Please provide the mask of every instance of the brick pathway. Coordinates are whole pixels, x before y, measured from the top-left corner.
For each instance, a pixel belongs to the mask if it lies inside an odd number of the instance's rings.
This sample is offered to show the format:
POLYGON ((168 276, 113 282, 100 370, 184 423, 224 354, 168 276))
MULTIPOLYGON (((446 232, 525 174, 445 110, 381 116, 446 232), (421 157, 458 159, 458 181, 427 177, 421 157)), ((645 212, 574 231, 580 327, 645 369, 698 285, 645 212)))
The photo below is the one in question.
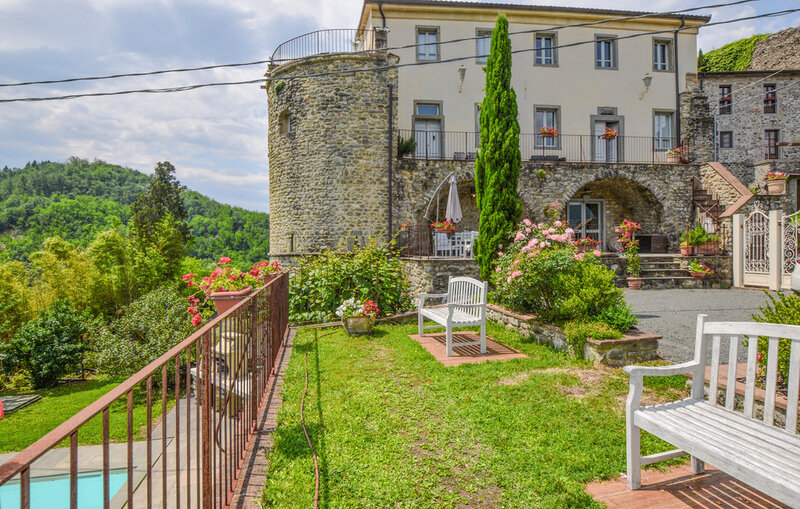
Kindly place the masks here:
POLYGON ((488 337, 486 341, 487 345, 487 354, 480 354, 480 345, 464 346, 458 346, 459 343, 465 343, 479 341, 480 337, 477 332, 469 331, 453 332, 453 356, 446 357, 446 333, 429 333, 421 337, 417 334, 409 336, 424 348, 437 360, 446 366, 455 366, 463 364, 478 363, 494 360, 505 360, 528 357, 526 355, 499 343, 488 337))
POLYGON ((242 470, 242 479, 238 484, 231 503, 230 507, 238 509, 261 509, 261 495, 266 483, 266 473, 268 466, 267 456, 273 445, 272 433, 276 430, 278 412, 282 403, 281 395, 285 371, 292 352, 295 329, 291 327, 286 344, 279 357, 276 375, 271 381, 268 388, 267 411, 262 413, 256 433, 244 459, 242 470))
POLYGON ((618 478, 602 482, 595 482, 588 485, 586 490, 595 500, 605 503, 608 509, 646 508, 650 509, 709 508, 743 509, 770 508, 783 508, 787 507, 741 482, 707 465, 705 474, 699 475, 692 474, 690 464, 685 464, 665 472, 660 472, 653 470, 642 470, 642 489, 633 491, 627 489, 626 479, 618 478))

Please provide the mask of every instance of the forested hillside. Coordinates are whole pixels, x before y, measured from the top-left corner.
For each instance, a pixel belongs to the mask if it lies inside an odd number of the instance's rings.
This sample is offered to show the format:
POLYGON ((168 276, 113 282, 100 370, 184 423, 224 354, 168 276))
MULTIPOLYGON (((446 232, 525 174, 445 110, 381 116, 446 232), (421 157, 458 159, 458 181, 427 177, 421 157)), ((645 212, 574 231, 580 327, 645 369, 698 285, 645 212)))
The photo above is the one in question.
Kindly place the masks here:
MULTIPOLYGON (((97 233, 114 228, 125 228, 130 218, 130 206, 146 188, 150 177, 144 173, 100 161, 91 162, 71 157, 66 163, 46 162, 33 162, 20 169, 3 168, 0 172, 0 258, 26 260, 30 254, 40 248, 45 238, 57 236, 83 247, 89 245, 97 233)), ((206 260, 216 260, 222 253, 241 263, 251 263, 266 258, 269 248, 269 215, 219 203, 193 191, 184 190, 182 196, 188 216, 189 231, 192 238, 187 255, 206 260)))

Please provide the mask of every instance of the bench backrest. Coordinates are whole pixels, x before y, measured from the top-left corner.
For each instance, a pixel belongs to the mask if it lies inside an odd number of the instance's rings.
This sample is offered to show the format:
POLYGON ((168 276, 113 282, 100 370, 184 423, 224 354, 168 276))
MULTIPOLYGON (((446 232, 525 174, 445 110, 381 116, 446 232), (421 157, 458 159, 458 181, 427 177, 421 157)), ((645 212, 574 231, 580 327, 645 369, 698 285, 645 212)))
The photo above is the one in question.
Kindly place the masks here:
POLYGON ((700 362, 693 376, 692 399, 704 399, 704 384, 706 351, 709 341, 711 349, 708 402, 713 405, 717 404, 718 383, 720 367, 723 361, 729 365, 725 387, 725 408, 731 411, 739 411, 735 402, 737 376, 735 367, 740 348, 746 348, 747 358, 743 407, 741 411, 746 417, 755 418, 754 412, 756 405, 756 377, 760 374, 766 374, 764 383, 763 420, 766 425, 775 425, 776 394, 778 387, 778 363, 789 365, 788 380, 782 380, 788 386, 787 397, 785 427, 790 433, 797 434, 798 402, 800 387, 800 326, 752 322, 705 322, 706 315, 698 315, 695 360, 700 362), (766 372, 758 374, 757 363, 759 340, 766 348, 766 372), (722 359, 721 349, 723 342, 728 348, 728 359, 722 359), (785 358, 788 350, 789 358, 785 358))
MULTIPOLYGON (((447 302, 454 304, 487 304, 487 297, 488 283, 467 277, 449 277, 447 302)), ((456 306, 457 310, 476 316, 481 316, 485 312, 483 309, 469 308, 461 308, 456 306)))

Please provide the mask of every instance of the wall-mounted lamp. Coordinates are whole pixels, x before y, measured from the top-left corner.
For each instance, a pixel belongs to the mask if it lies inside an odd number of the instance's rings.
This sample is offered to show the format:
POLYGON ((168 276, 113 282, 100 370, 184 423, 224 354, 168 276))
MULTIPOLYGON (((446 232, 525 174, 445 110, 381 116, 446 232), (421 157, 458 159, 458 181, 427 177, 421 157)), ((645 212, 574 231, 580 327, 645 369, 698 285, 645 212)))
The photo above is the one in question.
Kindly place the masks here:
POLYGON ((649 88, 652 82, 652 76, 650 73, 646 73, 642 80, 646 88, 649 88))
POLYGON ((458 69, 458 73, 460 82, 459 87, 459 93, 461 93, 466 73, 466 68, 462 63, 458 69))

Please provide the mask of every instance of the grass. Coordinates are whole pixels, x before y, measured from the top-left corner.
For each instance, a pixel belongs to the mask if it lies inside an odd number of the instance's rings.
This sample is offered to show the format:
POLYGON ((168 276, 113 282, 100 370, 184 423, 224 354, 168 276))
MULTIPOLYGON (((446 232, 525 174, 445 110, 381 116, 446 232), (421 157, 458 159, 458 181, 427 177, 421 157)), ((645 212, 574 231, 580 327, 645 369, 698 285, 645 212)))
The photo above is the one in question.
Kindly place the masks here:
MULTIPOLYGON (((119 381, 96 380, 89 380, 81 382, 73 382, 50 389, 31 391, 42 396, 41 400, 12 414, 0 419, 0 453, 19 451, 30 445, 119 384, 119 381)), ((127 403, 124 397, 112 403, 109 413, 109 437, 111 442, 124 442, 127 437, 127 403)), ((100 413, 81 427, 78 433, 78 445, 93 445, 102 444, 102 417, 100 413)), ((136 391, 134 398, 133 425, 135 441, 144 439, 146 420, 146 399, 143 391, 136 391)), ((154 420, 161 415, 160 390, 154 388, 152 416, 154 420)), ((168 409, 174 405, 174 394, 169 394, 168 409)), ((60 446, 68 446, 67 439, 60 446)))
MULTIPOLYGON (((584 492, 586 482, 613 477, 625 470, 624 398, 627 392, 627 377, 618 369, 592 367, 587 362, 522 339, 519 335, 490 323, 490 336, 527 354, 529 358, 444 368, 407 335, 415 332, 415 325, 379 326, 372 338, 355 338, 338 331, 312 344, 313 330, 300 329, 286 373, 283 398, 263 499, 265 506, 286 507, 312 506, 314 493, 314 466, 298 417, 304 381, 303 353, 309 352, 309 392, 306 399, 306 422, 320 461, 321 479, 320 507, 460 507, 464 506, 537 507, 602 507, 584 492)), ((682 398, 684 376, 651 384, 648 377, 644 401, 682 398)), ((643 455, 670 449, 666 443, 642 433, 643 455)))

